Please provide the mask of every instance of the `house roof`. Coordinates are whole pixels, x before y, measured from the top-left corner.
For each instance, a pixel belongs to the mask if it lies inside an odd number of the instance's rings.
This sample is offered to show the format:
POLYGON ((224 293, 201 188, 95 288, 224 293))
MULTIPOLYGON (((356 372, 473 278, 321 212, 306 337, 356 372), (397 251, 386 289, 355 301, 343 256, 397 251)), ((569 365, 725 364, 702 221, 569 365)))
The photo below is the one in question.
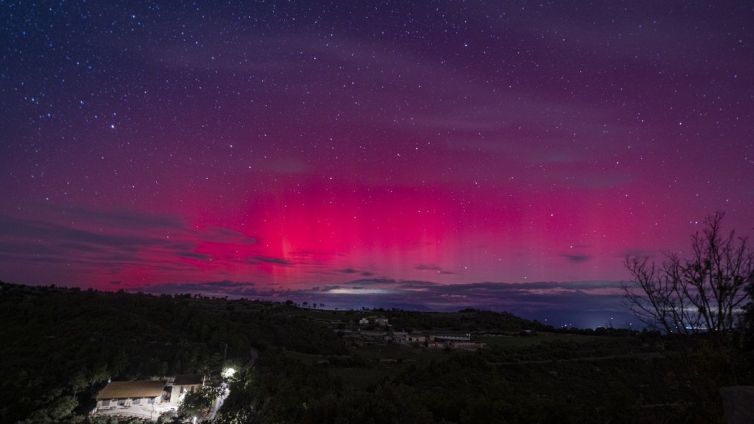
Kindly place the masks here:
POLYGON ((136 381, 131 381, 111 382, 100 391, 96 397, 97 400, 108 399, 138 398, 157 397, 161 395, 166 384, 162 381, 146 380, 138 380, 136 381))
POLYGON ((185 374, 183 375, 176 375, 173 385, 201 385, 203 381, 202 376, 197 374, 185 374))

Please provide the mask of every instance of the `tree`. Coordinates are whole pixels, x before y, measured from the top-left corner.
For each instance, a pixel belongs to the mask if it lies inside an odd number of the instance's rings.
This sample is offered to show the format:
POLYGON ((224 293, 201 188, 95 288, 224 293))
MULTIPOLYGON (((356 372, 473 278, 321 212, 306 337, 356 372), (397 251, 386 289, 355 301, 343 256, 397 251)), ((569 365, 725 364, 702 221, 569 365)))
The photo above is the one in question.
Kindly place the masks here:
POLYGON ((207 385, 198 390, 194 390, 187 393, 178 409, 178 416, 184 417, 203 416, 209 412, 213 404, 222 391, 221 386, 211 386, 207 385))
POLYGON ((746 310, 743 321, 744 327, 745 342, 749 348, 754 348, 754 281, 752 281, 747 288, 747 292, 749 296, 750 301, 745 308, 746 310))
POLYGON ((691 258, 684 259, 674 253, 666 253, 664 261, 660 264, 650 261, 648 257, 628 256, 624 264, 635 280, 623 286, 625 299, 633 311, 647 324, 660 327, 668 333, 690 334, 704 331, 719 335, 731 332, 734 328, 747 298, 746 287, 754 281, 754 254, 745 237, 736 237, 734 230, 724 236, 721 225, 725 213, 718 212, 705 218, 705 229, 691 236, 691 258))

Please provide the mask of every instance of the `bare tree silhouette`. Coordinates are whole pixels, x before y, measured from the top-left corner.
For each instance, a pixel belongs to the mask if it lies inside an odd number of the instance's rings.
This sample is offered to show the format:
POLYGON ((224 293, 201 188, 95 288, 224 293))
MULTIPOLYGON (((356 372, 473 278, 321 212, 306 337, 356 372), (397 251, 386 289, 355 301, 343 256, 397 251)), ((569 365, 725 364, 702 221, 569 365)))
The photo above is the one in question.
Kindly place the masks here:
POLYGON ((754 252, 749 245, 747 238, 736 236, 734 231, 724 235, 720 225, 724 217, 724 212, 717 212, 704 220, 705 226, 703 231, 695 233, 692 237, 690 258, 683 258, 673 253, 665 253, 665 260, 658 264, 646 257, 628 256, 625 261, 625 266, 632 275, 634 280, 623 285, 625 299, 634 313, 648 325, 659 327, 668 333, 685 334, 708 332, 721 335, 733 330, 747 298, 746 286, 754 281, 754 252))

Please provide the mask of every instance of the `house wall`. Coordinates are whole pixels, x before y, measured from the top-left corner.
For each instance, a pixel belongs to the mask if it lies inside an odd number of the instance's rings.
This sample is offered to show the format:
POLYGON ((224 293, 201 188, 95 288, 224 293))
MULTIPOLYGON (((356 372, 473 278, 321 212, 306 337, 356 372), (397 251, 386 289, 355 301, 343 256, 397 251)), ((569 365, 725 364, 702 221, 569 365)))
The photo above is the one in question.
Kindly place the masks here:
POLYGON ((180 398, 181 394, 191 391, 193 391, 201 387, 201 384, 197 385, 173 385, 171 389, 170 399, 170 403, 175 404, 179 403, 180 398))
POLYGON ((96 409, 108 409, 120 407, 129 407, 133 405, 144 405, 161 404, 161 397, 157 397, 151 398, 147 397, 143 398, 134 398, 112 399, 105 399, 97 401, 96 409), (150 403, 150 398, 154 402, 150 403))
POLYGON ((171 388, 170 400, 168 401, 172 404, 177 404, 179 400, 180 394, 180 386, 173 385, 171 388))

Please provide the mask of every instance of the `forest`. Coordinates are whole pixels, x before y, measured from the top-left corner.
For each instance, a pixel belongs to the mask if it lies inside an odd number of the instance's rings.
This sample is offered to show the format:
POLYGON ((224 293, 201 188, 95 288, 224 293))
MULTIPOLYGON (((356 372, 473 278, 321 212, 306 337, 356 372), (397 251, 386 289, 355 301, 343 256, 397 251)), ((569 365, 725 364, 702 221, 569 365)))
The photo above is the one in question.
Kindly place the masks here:
MULTIPOLYGON (((50 286, 38 287, 1 283, 0 288, 0 352, 1 394, 0 423, 125 423, 139 420, 93 417, 94 395, 110 380, 123 380, 183 373, 217 374, 229 362, 240 370, 215 421, 221 423, 578 423, 724 422, 720 387, 754 384, 751 333, 745 325, 725 340, 699 335, 679 337, 651 331, 603 330, 560 330, 507 314, 468 309, 452 313, 433 313, 392 310, 333 311, 307 308, 289 301, 279 303, 183 295, 151 295, 122 292, 102 292, 50 286), (348 334, 359 319, 376 313, 389 319, 393 327, 403 330, 469 333, 486 346, 477 350, 432 349, 388 343, 356 343, 348 334)), ((162 422, 184 422, 180 415, 160 418, 162 422)))

